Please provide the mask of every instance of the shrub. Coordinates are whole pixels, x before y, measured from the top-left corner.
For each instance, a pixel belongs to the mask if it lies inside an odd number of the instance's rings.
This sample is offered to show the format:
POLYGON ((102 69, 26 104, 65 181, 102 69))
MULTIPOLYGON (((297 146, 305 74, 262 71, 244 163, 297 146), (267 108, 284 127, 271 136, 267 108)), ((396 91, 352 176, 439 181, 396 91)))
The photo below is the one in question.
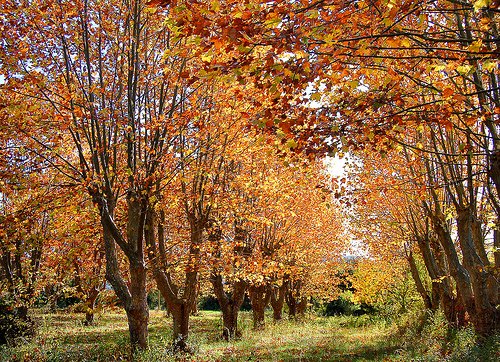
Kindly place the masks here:
POLYGON ((36 332, 35 323, 27 315, 25 307, 16 307, 7 301, 0 298, 0 345, 5 345, 14 346, 18 337, 29 337, 34 336, 36 332))

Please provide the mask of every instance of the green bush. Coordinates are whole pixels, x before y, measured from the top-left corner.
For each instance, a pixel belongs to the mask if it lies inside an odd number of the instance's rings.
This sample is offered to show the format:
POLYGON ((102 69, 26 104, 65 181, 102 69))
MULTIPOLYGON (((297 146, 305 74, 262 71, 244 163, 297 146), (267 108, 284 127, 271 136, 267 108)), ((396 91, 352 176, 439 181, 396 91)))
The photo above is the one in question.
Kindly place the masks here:
POLYGON ((35 324, 26 314, 25 310, 14 306, 6 300, 0 299, 0 345, 14 346, 16 343, 16 339, 20 337, 30 337, 34 335, 36 331, 35 324))

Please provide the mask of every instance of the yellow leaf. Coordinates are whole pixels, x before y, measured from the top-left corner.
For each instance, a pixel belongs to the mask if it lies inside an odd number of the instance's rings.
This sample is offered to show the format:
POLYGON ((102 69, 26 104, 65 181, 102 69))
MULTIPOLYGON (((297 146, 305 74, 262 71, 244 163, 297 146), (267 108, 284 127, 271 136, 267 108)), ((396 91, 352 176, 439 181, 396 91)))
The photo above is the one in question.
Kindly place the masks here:
POLYGON ((464 75, 468 73, 472 68, 472 66, 468 65, 462 65, 464 66, 459 66, 455 69, 461 74, 459 75, 464 75))
POLYGON ((478 0, 474 2, 474 6, 475 10, 478 10, 490 6, 492 2, 492 0, 478 0))
POLYGON ((320 92, 316 92, 311 95, 311 100, 320 101, 321 99, 321 94, 320 92))

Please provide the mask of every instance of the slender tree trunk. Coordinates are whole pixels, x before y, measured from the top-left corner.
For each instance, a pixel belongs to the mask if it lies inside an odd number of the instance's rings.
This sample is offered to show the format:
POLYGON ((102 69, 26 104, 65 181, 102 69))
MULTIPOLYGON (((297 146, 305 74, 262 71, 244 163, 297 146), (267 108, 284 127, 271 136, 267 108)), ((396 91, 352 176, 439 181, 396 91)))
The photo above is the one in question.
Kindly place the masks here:
POLYGON ((289 286, 288 292, 286 294, 286 301, 289 311, 289 318, 297 319, 297 313, 299 308, 298 303, 299 305, 301 291, 302 281, 300 280, 291 280, 289 286))
POLYGON ((427 310, 433 310, 433 305, 432 300, 425 288, 420 277, 412 251, 411 250, 407 258, 410 268, 411 274, 416 286, 417 291, 421 296, 424 302, 424 305, 427 310))
POLYGON ((57 294, 55 286, 53 284, 49 284, 45 286, 44 290, 48 300, 49 307, 51 312, 56 312, 57 308, 57 294))
POLYGON ((85 306, 85 310, 86 314, 84 323, 87 325, 92 325, 94 322, 95 309, 95 305, 97 298, 99 294, 99 290, 98 289, 94 287, 90 292, 87 299, 84 304, 85 306))
POLYGON ((297 315, 297 302, 295 296, 289 291, 287 296, 286 301, 288 308, 288 313, 289 319, 295 319, 297 315))
POLYGON ((146 287, 147 273, 143 258, 143 248, 141 242, 144 221, 141 217, 138 201, 129 201, 127 233, 128 242, 123 239, 113 222, 113 206, 112 200, 106 202, 101 195, 96 195, 96 200, 100 208, 106 259, 106 278, 112 286, 116 295, 122 303, 127 315, 131 344, 133 353, 140 349, 146 349, 148 344, 149 308, 147 302, 147 291, 146 287), (117 254, 115 239, 119 239, 123 250, 129 259, 129 266, 130 286, 122 278, 117 254))

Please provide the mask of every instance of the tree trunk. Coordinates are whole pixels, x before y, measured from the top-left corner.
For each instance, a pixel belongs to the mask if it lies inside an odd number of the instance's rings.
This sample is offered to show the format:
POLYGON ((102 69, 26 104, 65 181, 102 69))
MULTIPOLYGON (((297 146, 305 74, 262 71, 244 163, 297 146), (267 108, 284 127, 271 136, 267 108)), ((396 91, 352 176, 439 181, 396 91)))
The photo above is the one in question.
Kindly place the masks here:
POLYGON ((265 325, 265 307, 269 304, 270 298, 270 294, 267 289, 266 285, 254 286, 252 285, 249 290, 249 295, 252 307, 253 315, 253 328, 257 330, 259 329, 263 329, 265 325))
POLYGON ((231 299, 226 295, 222 281, 222 276, 219 274, 213 274, 212 278, 212 282, 214 289, 214 291, 221 307, 223 319, 223 330, 222 334, 224 339, 227 341, 239 338, 241 334, 238 330, 238 314, 244 299, 245 292, 248 284, 242 280, 235 281, 231 299))
POLYGON ((189 334, 189 319, 192 305, 185 303, 173 303, 169 304, 170 311, 172 315, 173 319, 173 335, 174 351, 187 351, 187 342, 189 334))
POLYGON ((285 298, 285 295, 287 291, 287 282, 283 280, 283 284, 279 287, 270 287, 270 301, 273 311, 273 319, 274 323, 279 322, 284 317, 282 315, 285 298))
POLYGON ((223 316, 223 334, 222 332, 223 338, 227 341, 237 339, 242 335, 238 330, 238 319, 239 307, 233 304, 231 299, 228 304, 223 308, 221 308, 223 316))
POLYGON ((289 285, 289 289, 286 295, 286 302, 288 306, 289 310, 289 319, 296 319, 299 306, 298 306, 300 298, 300 293, 302 284, 302 280, 291 280, 289 285))
POLYGON ((44 289, 48 301, 49 307, 51 312, 56 312, 57 308, 57 293, 54 284, 47 284, 44 289))
POLYGON ((289 319, 295 319, 297 315, 297 303, 296 299, 290 291, 287 294, 286 302, 288 307, 288 313, 289 319))
POLYGON ((429 310, 433 310, 433 305, 432 300, 425 288, 420 277, 412 251, 410 251, 407 258, 410 268, 411 274, 416 286, 417 291, 421 296, 423 300, 425 308, 429 310))
MULTIPOLYGON (((444 251, 449 268, 450 273, 456 283, 457 293, 461 295, 461 299, 466 311, 472 316, 474 313, 473 299, 474 301, 471 285, 471 279, 469 273, 460 262, 455 246, 452 239, 446 222, 444 216, 441 212, 436 212, 431 215, 432 223, 440 244, 444 251)), ((452 308, 453 304, 453 296, 442 296, 443 307, 452 308), (448 302, 446 299, 449 297, 448 302)), ((444 313, 452 317, 454 314, 454 310, 450 310, 444 313)))
POLYGON ((97 298, 99 294, 99 290, 94 287, 90 292, 87 299, 85 303, 85 307, 86 315, 84 324, 90 326, 88 325, 93 325, 94 321, 95 309, 95 303, 97 298))
POLYGON ((134 351, 138 349, 147 349, 148 343, 149 308, 147 302, 147 291, 146 286, 147 278, 146 267, 141 263, 137 265, 131 262, 130 269, 131 283, 130 288, 131 300, 125 307, 129 324, 129 330, 132 346, 134 351))
POLYGON ((471 206, 466 206, 457 208, 457 232, 463 257, 464 264, 470 275, 470 279, 474 295, 473 305, 474 309, 472 313, 469 312, 473 323, 476 334, 484 338, 490 337, 498 329, 497 320, 500 316, 498 312, 491 303, 488 294, 488 275, 483 266, 480 255, 477 251, 473 240, 472 229, 473 216, 471 206))
POLYGON ((103 236, 106 259, 106 278, 112 286, 116 295, 122 303, 127 314, 131 344, 133 354, 138 350, 147 349, 148 341, 149 308, 147 302, 147 271, 144 260, 143 242, 145 214, 146 207, 140 198, 133 192, 129 191, 127 198, 127 240, 123 237, 113 220, 114 202, 113 195, 105 199, 103 195, 90 191, 94 202, 98 204, 101 215, 101 221, 103 228, 103 236), (130 284, 128 285, 122 277, 117 253, 116 244, 118 244, 129 260, 129 268, 130 284))
POLYGON ((303 295, 300 299, 300 301, 297 305, 297 313, 301 316, 299 317, 304 318, 307 307, 308 298, 304 296, 303 295))

